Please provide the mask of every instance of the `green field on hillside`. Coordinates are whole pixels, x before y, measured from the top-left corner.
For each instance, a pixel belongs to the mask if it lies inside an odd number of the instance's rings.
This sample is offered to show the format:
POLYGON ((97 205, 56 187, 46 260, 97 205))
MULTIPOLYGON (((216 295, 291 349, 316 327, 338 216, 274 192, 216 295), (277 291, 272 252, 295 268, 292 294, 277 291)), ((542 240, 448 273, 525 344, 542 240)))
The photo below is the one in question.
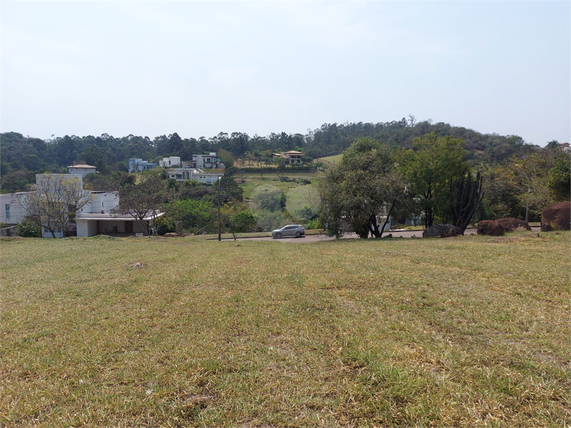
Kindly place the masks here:
POLYGON ((279 190, 285 193, 287 198, 286 209, 292 214, 297 210, 304 208, 304 206, 309 206, 317 210, 319 203, 316 189, 314 185, 316 180, 321 174, 313 172, 305 172, 303 173, 293 173, 273 174, 265 173, 261 176, 258 174, 240 174, 235 176, 235 180, 244 191, 244 198, 247 200, 252 200, 257 193, 266 191, 279 190), (279 177, 287 177, 290 181, 281 181, 279 177), (307 180, 311 184, 303 184, 303 180, 307 180))
POLYGON ((322 162, 330 165, 333 164, 338 164, 341 160, 343 156, 343 154, 340 154, 338 155, 323 157, 316 160, 322 162))
POLYGON ((543 234, 519 232, 500 237, 467 236, 447 239, 338 240, 304 244, 279 241, 210 241, 194 238, 133 238, 3 239, 1 245, 0 427, 56 426, 265 427, 273 426, 346 427, 378 426, 561 427, 571 424, 570 389, 570 232, 543 234))

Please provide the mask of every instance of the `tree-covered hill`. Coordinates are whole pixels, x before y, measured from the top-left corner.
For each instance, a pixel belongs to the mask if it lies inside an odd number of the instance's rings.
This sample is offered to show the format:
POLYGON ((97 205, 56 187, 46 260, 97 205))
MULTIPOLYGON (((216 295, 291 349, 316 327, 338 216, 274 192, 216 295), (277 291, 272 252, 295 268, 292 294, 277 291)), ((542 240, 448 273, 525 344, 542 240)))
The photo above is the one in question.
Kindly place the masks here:
POLYGON ((519 136, 502 136, 495 134, 483 134, 473 130, 444 123, 418 122, 411 116, 408 120, 374 123, 325 124, 314 130, 310 130, 305 134, 272 133, 266 137, 236 132, 230 134, 222 132, 210 138, 182 138, 176 133, 158 136, 154 138, 130 135, 116 138, 105 133, 97 137, 68 135, 47 140, 25 136, 16 132, 0 133, 1 175, 1 192, 11 192, 24 190, 27 184, 34 182, 34 173, 47 172, 65 172, 67 166, 80 159, 96 166, 99 172, 126 171, 128 159, 134 157, 152 161, 167 156, 179 156, 183 159, 189 159, 191 155, 224 149, 237 158, 247 153, 277 152, 296 149, 302 151, 309 157, 316 158, 341 153, 359 137, 371 137, 392 147, 411 148, 413 139, 434 131, 439 137, 449 135, 464 139, 466 148, 470 153, 470 158, 488 163, 497 163, 516 153, 530 150, 534 147, 526 144, 519 136))

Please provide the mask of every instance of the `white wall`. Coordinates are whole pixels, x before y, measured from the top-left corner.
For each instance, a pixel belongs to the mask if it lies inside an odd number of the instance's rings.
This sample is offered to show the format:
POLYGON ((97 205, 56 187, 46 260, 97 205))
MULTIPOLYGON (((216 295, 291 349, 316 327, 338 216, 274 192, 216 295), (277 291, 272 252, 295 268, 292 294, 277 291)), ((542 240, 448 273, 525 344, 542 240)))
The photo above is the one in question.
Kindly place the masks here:
POLYGON ((26 217, 26 212, 24 208, 20 206, 21 199, 26 197, 30 192, 22 192, 20 193, 0 194, 0 222, 8 224, 17 224, 21 222, 26 217), (9 205, 9 219, 7 215, 6 205, 9 205))
POLYGON ((103 210, 105 214, 110 213, 113 208, 117 207, 119 200, 118 194, 111 192, 100 193, 98 192, 91 192, 92 200, 82 209, 81 213, 101 213, 103 210))

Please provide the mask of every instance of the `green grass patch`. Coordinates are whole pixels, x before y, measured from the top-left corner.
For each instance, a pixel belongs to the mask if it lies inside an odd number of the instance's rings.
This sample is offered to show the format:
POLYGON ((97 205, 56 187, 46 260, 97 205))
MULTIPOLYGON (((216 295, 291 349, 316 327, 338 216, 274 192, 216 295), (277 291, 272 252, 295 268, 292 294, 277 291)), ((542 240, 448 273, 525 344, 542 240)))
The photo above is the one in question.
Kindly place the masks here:
POLYGON ((319 174, 310 172, 304 173, 285 173, 281 174, 264 174, 261 178, 259 174, 241 174, 235 177, 236 181, 244 191, 244 198, 249 201, 259 192, 279 190, 287 195, 286 209, 293 214, 307 206, 317 211, 319 204, 319 199, 316 188, 313 184, 319 174), (289 181, 280 181, 281 176, 288 177, 289 181))
POLYGON ((341 162, 343 155, 344 154, 340 154, 338 155, 323 157, 316 160, 319 161, 320 161, 326 164, 331 165, 339 164, 341 162))
POLYGON ((356 426, 567 426, 570 420, 570 233, 535 234, 519 232, 498 238, 477 236, 424 240, 343 240, 304 244, 269 241, 216 242, 200 238, 128 238, 24 239, 1 241, 0 416, 1 426, 356 426))

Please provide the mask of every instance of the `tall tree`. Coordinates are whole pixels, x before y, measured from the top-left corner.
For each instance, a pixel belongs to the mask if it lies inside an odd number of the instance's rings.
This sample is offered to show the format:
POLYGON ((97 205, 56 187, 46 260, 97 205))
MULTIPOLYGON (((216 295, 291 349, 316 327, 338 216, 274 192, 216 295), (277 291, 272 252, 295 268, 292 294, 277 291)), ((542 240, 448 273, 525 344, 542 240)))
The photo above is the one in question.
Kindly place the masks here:
POLYGON ((413 148, 409 150, 400 150, 397 156, 399 167, 406 179, 412 193, 420 202, 424 211, 425 224, 426 228, 432 226, 436 215, 446 216, 451 208, 450 185, 453 179, 462 175, 467 169, 468 165, 465 159, 467 153, 463 147, 463 139, 448 136, 440 137, 433 132, 421 138, 415 138, 413 142, 413 148))
POLYGON ((157 168, 140 173, 136 183, 127 183, 120 188, 119 193, 119 205, 113 212, 132 216, 139 225, 146 235, 150 234, 151 228, 156 219, 170 210, 174 209, 175 189, 170 187, 168 180, 165 179, 164 170, 157 168))
POLYGON ((560 153, 555 160, 554 165, 549 171, 548 176, 548 187, 555 201, 562 201, 569 200, 571 196, 571 157, 559 149, 554 149, 559 151, 560 153))
POLYGON ((341 223, 345 219, 361 238, 367 238, 371 234, 376 237, 381 237, 388 219, 393 211, 403 200, 406 196, 405 187, 397 171, 389 148, 370 138, 360 138, 344 153, 341 163, 327 172, 326 176, 318 185, 321 202, 320 216, 322 221, 329 233, 338 236, 342 235, 341 223), (380 216, 385 218, 382 224, 377 223, 380 216))
POLYGON ((530 217, 537 218, 545 207, 555 201, 549 187, 549 174, 556 165, 556 161, 559 150, 548 149, 540 149, 535 152, 522 156, 513 156, 506 161, 503 165, 498 166, 495 170, 495 178, 500 186, 504 188, 506 192, 513 196, 514 202, 517 206, 511 209, 518 209, 524 213, 525 221, 529 221, 530 217))
POLYGON ((451 209, 450 216, 452 220, 452 224, 460 228, 460 232, 462 235, 476 212, 481 202, 484 195, 483 186, 483 177, 479 171, 474 175, 469 171, 452 180, 451 187, 451 195, 454 199, 454 203, 451 209))

